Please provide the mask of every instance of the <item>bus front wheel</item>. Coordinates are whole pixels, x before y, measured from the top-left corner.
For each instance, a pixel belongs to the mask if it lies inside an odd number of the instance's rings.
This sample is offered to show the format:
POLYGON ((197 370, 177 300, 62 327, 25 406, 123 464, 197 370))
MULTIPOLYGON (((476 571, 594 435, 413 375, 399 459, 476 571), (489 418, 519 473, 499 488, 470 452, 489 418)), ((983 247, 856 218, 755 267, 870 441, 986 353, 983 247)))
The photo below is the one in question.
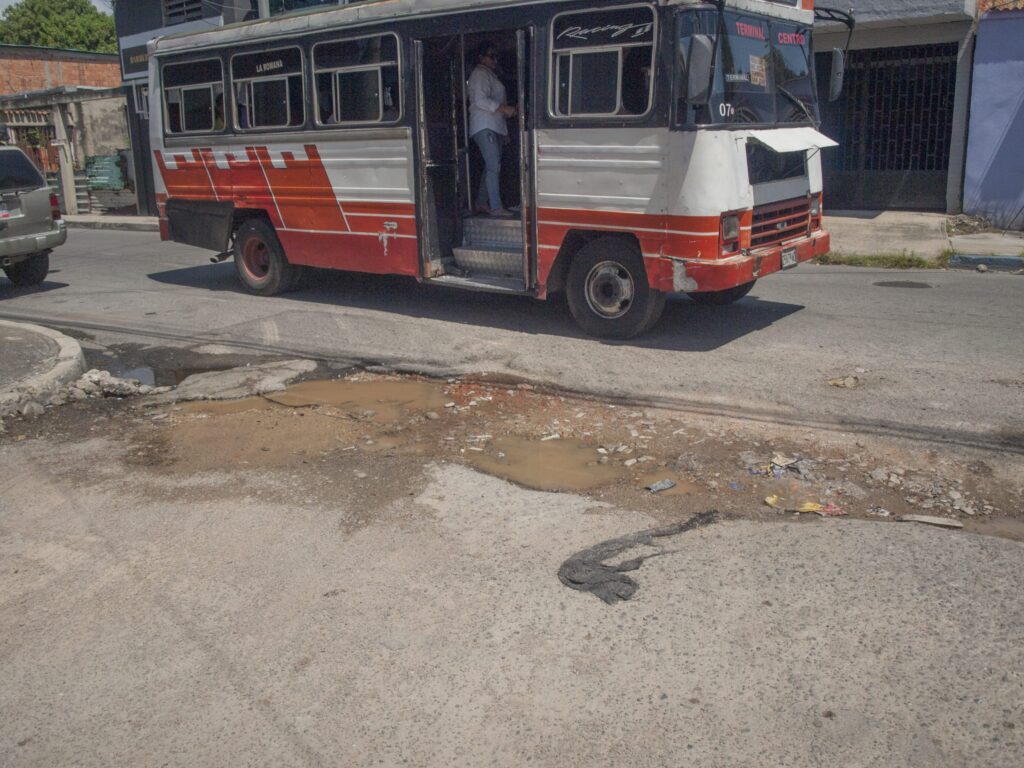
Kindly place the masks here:
POLYGON ((257 295, 270 296, 293 289, 300 272, 287 261, 282 247, 272 226, 262 219, 250 219, 242 224, 236 236, 234 251, 234 259, 237 272, 241 281, 247 290, 257 295))
POLYGON ((665 305, 665 294, 650 288, 641 253, 635 243, 618 238, 605 237, 593 241, 582 248, 572 261, 567 279, 567 298, 570 310, 575 320, 586 333, 597 337, 617 339, 631 339, 649 330, 659 320, 665 305))

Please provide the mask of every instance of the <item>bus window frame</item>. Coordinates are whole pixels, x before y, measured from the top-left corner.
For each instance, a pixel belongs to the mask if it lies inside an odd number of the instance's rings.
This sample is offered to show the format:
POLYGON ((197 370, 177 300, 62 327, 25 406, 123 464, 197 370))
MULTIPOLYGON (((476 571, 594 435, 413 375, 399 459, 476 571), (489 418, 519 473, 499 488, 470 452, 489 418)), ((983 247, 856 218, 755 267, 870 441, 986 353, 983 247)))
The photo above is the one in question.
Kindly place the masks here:
MULTIPOLYGON (((305 48, 299 40, 292 44, 273 48, 236 52, 229 57, 228 67, 233 117, 230 124, 233 131, 246 134, 255 133, 278 133, 292 131, 304 131, 309 125, 308 115, 304 114, 303 121, 295 125, 291 125, 291 94, 288 88, 288 81, 294 77, 299 76, 302 90, 301 96, 304 113, 307 107, 307 73, 305 48), (255 82, 269 82, 284 80, 287 94, 286 105, 288 122, 283 125, 242 127, 238 123, 238 104, 235 84, 243 84, 247 90, 255 82), (301 68, 299 73, 269 75, 263 77, 234 79, 234 61, 237 57, 258 54, 271 54, 290 50, 298 50, 301 68)), ((253 97, 250 91, 248 95, 249 100, 250 120, 252 111, 253 97)), ((225 128, 229 124, 225 119, 225 128)))
POLYGON ((212 90, 218 85, 217 81, 212 81, 183 86, 166 87, 166 68, 171 67, 195 64, 212 61, 216 61, 220 68, 221 78, 220 83, 224 107, 226 111, 227 93, 224 62, 221 56, 210 56, 193 60, 187 59, 163 63, 160 69, 163 112, 163 127, 165 139, 201 135, 220 135, 226 133, 228 122, 225 116, 224 125, 221 129, 216 129, 216 95, 212 90), (211 129, 191 130, 185 130, 184 101, 184 91, 203 90, 210 90, 212 125, 211 129), (171 91, 179 91, 181 98, 181 131, 172 131, 169 124, 170 113, 169 104, 169 96, 171 91))
POLYGON ((311 67, 311 91, 313 103, 313 125, 318 129, 333 130, 351 128, 363 128, 380 126, 389 127, 394 126, 402 122, 405 112, 405 100, 403 91, 404 79, 402 37, 395 31, 383 31, 376 34, 363 34, 350 37, 333 37, 326 39, 317 40, 310 45, 311 67), (349 121, 329 123, 321 122, 319 91, 317 79, 321 74, 331 74, 332 102, 335 116, 338 114, 338 100, 337 75, 351 72, 370 71, 375 69, 378 73, 378 104, 380 119, 373 121, 349 121), (395 42, 396 57, 394 61, 361 64, 339 68, 325 67, 321 69, 317 67, 316 50, 320 46, 354 42, 376 38, 382 38, 391 36, 395 42), (384 82, 383 73, 384 67, 394 67, 397 75, 396 94, 398 101, 398 108, 396 118, 384 121, 384 82))
POLYGON ((547 59, 544 65, 548 77, 547 118, 559 124, 610 121, 642 122, 648 120, 655 111, 658 90, 660 38, 661 28, 659 10, 657 6, 647 3, 628 3, 609 7, 591 8, 580 8, 562 11, 551 16, 547 26, 547 59), (579 53, 596 53, 616 50, 619 54, 619 86, 616 96, 618 110, 622 110, 622 85, 625 48, 650 47, 651 53, 647 108, 645 112, 638 114, 624 114, 619 111, 612 113, 592 114, 572 113, 571 88, 572 84, 571 75, 572 55, 579 53), (642 7, 651 14, 652 26, 650 43, 627 45, 602 45, 572 49, 560 49, 555 46, 555 31, 558 19, 564 16, 581 16, 590 13, 603 13, 629 9, 642 7), (555 64, 555 59, 568 54, 570 61, 570 81, 569 114, 561 114, 558 110, 558 68, 555 64))

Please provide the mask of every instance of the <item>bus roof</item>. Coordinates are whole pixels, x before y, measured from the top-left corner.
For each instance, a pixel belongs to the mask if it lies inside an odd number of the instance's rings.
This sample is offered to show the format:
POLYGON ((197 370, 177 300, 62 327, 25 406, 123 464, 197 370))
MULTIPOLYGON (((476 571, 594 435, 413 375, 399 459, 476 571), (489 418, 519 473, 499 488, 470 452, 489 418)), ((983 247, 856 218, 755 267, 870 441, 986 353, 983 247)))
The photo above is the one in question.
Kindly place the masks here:
MULTIPOLYGON (((149 44, 150 52, 156 55, 282 37, 288 37, 330 28, 355 28, 392 19, 434 16, 507 7, 560 4, 573 0, 366 0, 352 5, 314 9, 301 13, 210 28, 204 31, 172 34, 156 39, 149 44)), ((805 0, 726 0, 726 4, 740 10, 764 13, 808 24, 813 22, 813 13, 800 7, 805 0)), ((706 0, 652 0, 657 5, 706 5, 706 0)), ((594 3, 595 9, 605 5, 629 4, 629 0, 609 1, 594 3)))

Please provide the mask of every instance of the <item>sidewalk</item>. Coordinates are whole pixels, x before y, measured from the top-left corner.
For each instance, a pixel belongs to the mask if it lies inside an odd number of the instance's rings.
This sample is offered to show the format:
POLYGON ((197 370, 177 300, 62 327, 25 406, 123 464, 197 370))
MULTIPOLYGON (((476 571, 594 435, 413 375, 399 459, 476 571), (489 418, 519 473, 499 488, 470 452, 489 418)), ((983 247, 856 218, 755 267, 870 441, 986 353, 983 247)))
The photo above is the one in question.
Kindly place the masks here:
POLYGON ((23 410, 31 403, 45 404, 53 394, 65 384, 78 378, 86 370, 86 362, 79 343, 68 336, 44 327, 0 319, 0 417, 23 410))
POLYGON ((90 229, 147 232, 159 232, 158 217, 134 216, 113 216, 90 214, 63 215, 68 227, 72 229, 77 228, 90 229))
MULTIPOLYGON (((826 211, 825 226, 832 236, 832 250, 847 255, 895 254, 906 253, 929 259, 936 259, 947 253, 973 258, 994 256, 1007 257, 1012 261, 1024 256, 1024 233, 1012 231, 949 236, 946 229, 947 215, 939 213, 890 211, 873 212, 865 211, 826 211)), ((1024 259, 1020 259, 1019 266, 1024 266, 1024 259)))

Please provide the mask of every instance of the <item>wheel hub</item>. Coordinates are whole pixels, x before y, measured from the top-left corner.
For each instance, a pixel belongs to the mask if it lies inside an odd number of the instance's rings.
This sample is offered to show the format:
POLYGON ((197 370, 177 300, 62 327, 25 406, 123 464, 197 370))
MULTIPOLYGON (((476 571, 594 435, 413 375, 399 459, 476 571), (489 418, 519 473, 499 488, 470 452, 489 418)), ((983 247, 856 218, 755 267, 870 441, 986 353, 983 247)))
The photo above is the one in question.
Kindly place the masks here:
POLYGON ((261 240, 254 238, 247 241, 243 248, 243 262, 246 269, 254 278, 261 279, 266 277, 269 272, 269 256, 266 244, 261 240))
POLYGON ((619 318, 626 314, 631 306, 635 295, 635 287, 633 279, 628 270, 616 262, 606 261, 595 265, 588 275, 585 286, 585 296, 590 309, 596 314, 604 318, 611 319, 619 318))

